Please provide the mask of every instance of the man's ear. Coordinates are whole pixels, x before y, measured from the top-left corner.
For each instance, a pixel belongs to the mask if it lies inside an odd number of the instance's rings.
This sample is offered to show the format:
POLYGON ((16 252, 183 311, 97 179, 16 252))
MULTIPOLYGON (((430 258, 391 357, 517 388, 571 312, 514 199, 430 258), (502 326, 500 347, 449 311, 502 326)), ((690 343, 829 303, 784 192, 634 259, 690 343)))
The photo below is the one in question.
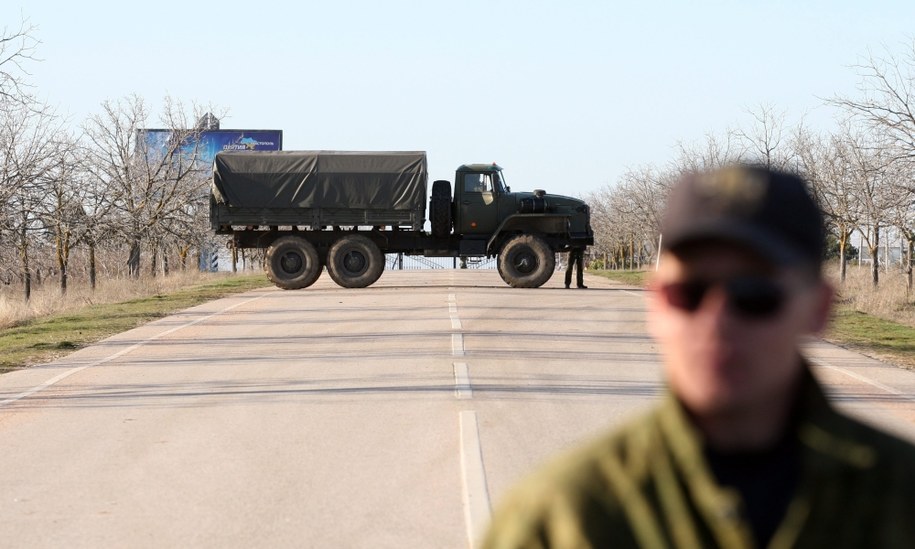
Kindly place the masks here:
POLYGON ((816 292, 814 304, 814 310, 812 314, 809 329, 812 334, 819 335, 826 329, 830 319, 835 291, 832 285, 824 281, 820 281, 815 287, 814 291, 816 292))
POLYGON ((651 273, 648 277, 645 286, 645 293, 647 330, 650 336, 657 340, 659 336, 658 329, 660 325, 659 320, 662 314, 661 312, 664 307, 664 299, 659 292, 660 282, 659 278, 655 273, 651 273))

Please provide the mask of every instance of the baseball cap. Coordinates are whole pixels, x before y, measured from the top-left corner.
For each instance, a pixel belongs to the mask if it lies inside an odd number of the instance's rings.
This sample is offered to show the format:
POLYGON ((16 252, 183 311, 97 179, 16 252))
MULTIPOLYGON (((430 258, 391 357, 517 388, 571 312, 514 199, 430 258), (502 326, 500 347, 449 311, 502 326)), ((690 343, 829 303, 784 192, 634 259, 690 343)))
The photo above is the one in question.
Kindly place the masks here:
POLYGON ((724 241, 746 246, 773 263, 788 266, 808 264, 818 271, 821 263, 825 244, 825 230, 822 212, 807 189, 805 181, 796 175, 753 165, 735 165, 712 171, 686 174, 672 190, 661 224, 663 248, 675 252, 687 245, 708 241, 724 241))

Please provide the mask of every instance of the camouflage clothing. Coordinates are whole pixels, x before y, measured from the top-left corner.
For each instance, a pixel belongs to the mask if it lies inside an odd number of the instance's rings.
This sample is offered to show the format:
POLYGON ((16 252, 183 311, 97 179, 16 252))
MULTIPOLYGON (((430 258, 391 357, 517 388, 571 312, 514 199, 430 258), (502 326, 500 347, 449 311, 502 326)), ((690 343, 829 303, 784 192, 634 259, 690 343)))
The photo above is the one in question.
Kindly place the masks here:
MULTIPOLYGON (((552 465, 513 492, 495 516, 483 547, 494 549, 556 547, 561 548, 606 547, 714 547, 747 548, 756 546, 738 491, 718 485, 704 457, 701 440, 677 400, 669 395, 654 412, 552 465)), ((819 385, 808 372, 799 407, 795 433, 799 459, 797 487, 769 547, 870 547, 915 548, 915 447, 841 415, 829 405, 819 385)))

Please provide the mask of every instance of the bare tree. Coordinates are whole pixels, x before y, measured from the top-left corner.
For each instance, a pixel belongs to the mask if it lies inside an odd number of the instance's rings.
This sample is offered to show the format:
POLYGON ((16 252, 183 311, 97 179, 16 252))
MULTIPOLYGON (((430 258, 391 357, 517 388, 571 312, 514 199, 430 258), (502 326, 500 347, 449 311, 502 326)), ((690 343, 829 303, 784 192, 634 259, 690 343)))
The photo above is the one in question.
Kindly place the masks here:
POLYGON ((882 234, 887 225, 892 224, 889 214, 900 198, 893 188, 897 175, 892 160, 892 148, 886 144, 876 140, 879 136, 858 132, 849 134, 846 138, 847 154, 849 155, 850 171, 855 187, 854 194, 860 202, 862 217, 859 231, 866 244, 871 260, 871 273, 872 285, 875 289, 879 283, 879 254, 882 234))
POLYGON ((661 217, 675 174, 650 167, 629 169, 617 183, 590 195, 587 199, 592 210, 592 227, 595 233, 595 247, 598 252, 613 259, 614 266, 619 267, 639 268, 656 253, 661 217))
POLYGON ((743 142, 746 160, 760 164, 770 169, 788 169, 793 163, 793 156, 792 151, 788 144, 788 133, 785 127, 785 111, 777 111, 772 105, 760 105, 755 109, 746 110, 754 119, 752 125, 748 128, 737 130, 737 136, 743 142))
POLYGON ((142 97, 132 96, 120 101, 102 103, 103 113, 90 117, 84 130, 93 149, 90 161, 92 173, 108 187, 111 214, 117 218, 117 227, 129 247, 128 268, 132 276, 139 276, 141 253, 145 241, 156 249, 169 232, 176 232, 174 226, 184 220, 189 207, 204 200, 207 168, 201 162, 199 146, 200 129, 189 121, 201 119, 202 111, 198 108, 190 117, 179 102, 167 98, 160 122, 168 132, 165 142, 152 143, 145 131, 149 115, 142 97))
POLYGON ((69 262, 72 249, 81 244, 89 244, 89 271, 90 286, 95 290, 95 246, 103 228, 104 220, 110 206, 103 190, 85 167, 85 149, 80 148, 75 138, 70 137, 62 140, 59 152, 60 158, 50 173, 43 203, 42 217, 45 228, 53 239, 61 293, 66 293, 68 285, 69 262))
POLYGON ((732 130, 726 130, 722 138, 710 133, 705 135, 704 140, 693 144, 678 143, 678 155, 673 162, 671 169, 680 174, 691 172, 700 172, 720 168, 744 160, 747 154, 746 149, 746 143, 742 142, 739 132, 732 130))
POLYGON ((0 34, 0 101, 20 103, 24 102, 29 95, 27 91, 28 85, 24 80, 28 73, 25 69, 26 62, 36 60, 35 51, 39 42, 34 36, 36 28, 24 19, 17 28, 11 29, 5 26, 0 34))
MULTIPOLYGON (((908 288, 911 293, 913 218, 911 202, 915 187, 912 175, 915 171, 915 39, 901 56, 878 57, 869 52, 862 63, 856 66, 860 78, 857 97, 835 97, 828 102, 838 106, 869 129, 877 143, 871 146, 880 147, 877 163, 882 166, 873 173, 879 174, 880 189, 864 187, 873 191, 862 201, 867 207, 869 216, 882 209, 883 222, 896 226, 907 243, 906 271, 908 288)), ((868 239, 868 247, 875 262, 875 249, 879 244, 879 224, 867 226, 866 233, 873 235, 876 244, 868 239)), ((872 278, 876 286, 878 276, 876 266, 872 266, 872 278)))
MULTIPOLYGON (((605 186, 597 191, 590 193, 585 199, 590 208, 591 216, 591 226, 595 236, 595 240, 593 252, 606 257, 613 253, 613 249, 611 242, 611 236, 612 228, 614 224, 612 212, 610 210, 610 195, 611 191, 609 186, 605 186)), ((609 265, 604 265, 604 268, 609 268, 609 265)))
POLYGON ((56 137, 62 133, 62 123, 48 108, 38 106, 30 102, 5 102, 0 109, 0 205, 3 214, 0 218, 0 232, 10 233, 18 253, 25 298, 30 299, 32 277, 30 249, 33 234, 42 228, 39 217, 40 207, 49 176, 59 160, 60 141, 56 137))
POLYGON ((836 237, 839 247, 839 264, 840 282, 844 284, 847 274, 847 251, 852 234, 859 229, 861 220, 864 216, 861 201, 857 193, 860 189, 854 166, 854 156, 852 151, 855 146, 854 134, 846 123, 839 132, 825 137, 811 133, 807 128, 800 126, 796 129, 793 144, 799 170, 811 185, 811 190, 818 202, 830 229, 836 237))
POLYGON ((899 58, 891 56, 881 58, 869 53, 864 62, 856 67, 861 78, 858 88, 859 96, 854 98, 848 97, 836 97, 829 101, 859 118, 876 130, 881 132, 894 155, 892 160, 903 160, 907 162, 915 162, 915 41, 913 41, 906 53, 899 58))
POLYGON ((913 267, 915 263, 915 194, 906 187, 915 175, 909 169, 897 175, 895 184, 899 198, 888 213, 888 217, 901 236, 904 242, 903 253, 901 259, 903 272, 906 276, 906 294, 911 297, 913 293, 913 267), (899 188, 901 183, 906 186, 899 188))
MULTIPOLYGON (((656 254, 662 214, 670 191, 676 178, 675 174, 650 168, 642 168, 637 170, 631 170, 624 174, 620 187, 623 195, 617 203, 617 209, 621 216, 626 219, 630 230, 630 252, 634 251, 636 246, 648 256, 656 254)), ((642 253, 638 253, 637 258, 642 259, 642 253)))

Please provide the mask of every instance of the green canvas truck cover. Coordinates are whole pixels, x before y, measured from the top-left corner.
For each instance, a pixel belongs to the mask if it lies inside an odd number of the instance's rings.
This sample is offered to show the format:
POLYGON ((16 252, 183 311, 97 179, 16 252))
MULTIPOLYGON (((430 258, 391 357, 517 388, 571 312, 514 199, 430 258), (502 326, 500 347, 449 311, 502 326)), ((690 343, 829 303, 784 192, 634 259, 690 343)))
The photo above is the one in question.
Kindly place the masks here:
POLYGON ((335 209, 424 211, 426 198, 427 165, 425 152, 272 151, 242 152, 219 152, 214 159, 212 192, 216 202, 232 208, 281 210, 309 208, 335 209))

